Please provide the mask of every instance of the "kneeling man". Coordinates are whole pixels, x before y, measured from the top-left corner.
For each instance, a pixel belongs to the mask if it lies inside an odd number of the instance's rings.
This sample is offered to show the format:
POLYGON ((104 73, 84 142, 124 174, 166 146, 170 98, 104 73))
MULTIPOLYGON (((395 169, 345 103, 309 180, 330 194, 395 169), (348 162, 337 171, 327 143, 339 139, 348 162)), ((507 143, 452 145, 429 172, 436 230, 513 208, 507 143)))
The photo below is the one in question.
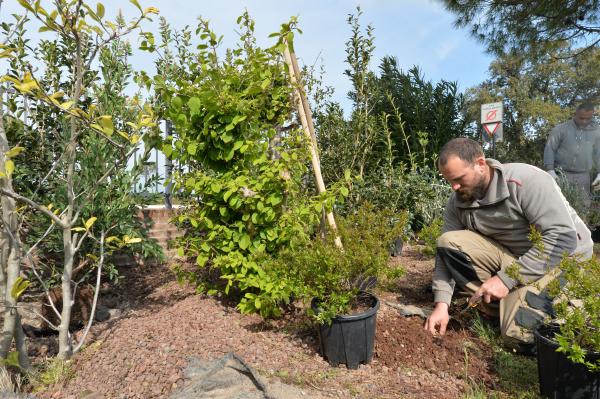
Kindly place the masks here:
POLYGON ((433 334, 444 334, 449 320, 448 308, 455 289, 471 298, 470 303, 479 303, 479 310, 491 317, 499 317, 501 333, 508 345, 522 349, 533 342, 532 329, 548 315, 552 315, 552 299, 546 294, 545 286, 557 275, 554 271, 564 254, 575 255, 587 260, 592 256, 593 244, 590 231, 565 199, 555 181, 547 172, 530 165, 519 163, 503 164, 493 159, 485 159, 481 145, 467 138, 457 138, 448 142, 441 150, 438 166, 443 177, 451 184, 453 191, 445 210, 442 234, 437 242, 436 264, 433 276, 434 310, 425 323, 425 328, 433 334), (533 244, 528 237, 533 228, 541 234, 541 242, 533 244))

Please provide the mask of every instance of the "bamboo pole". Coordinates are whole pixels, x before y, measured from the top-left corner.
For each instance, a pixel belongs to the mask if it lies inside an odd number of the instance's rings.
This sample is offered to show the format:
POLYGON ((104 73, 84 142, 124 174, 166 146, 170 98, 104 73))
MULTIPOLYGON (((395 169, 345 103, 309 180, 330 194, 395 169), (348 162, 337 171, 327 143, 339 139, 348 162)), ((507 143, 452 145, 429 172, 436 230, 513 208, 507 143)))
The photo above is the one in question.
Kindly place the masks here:
MULTIPOLYGON (((302 125, 304 133, 309 142, 309 146, 313 170, 319 194, 326 192, 326 188, 322 176, 317 144, 312 115, 307 98, 302 85, 300 73, 297 61, 295 54, 290 49, 289 43, 284 40, 285 45, 284 56, 289 69, 291 82, 294 87, 294 94, 299 115, 302 125)), ((334 216, 332 212, 326 212, 326 218, 330 228, 335 235, 334 242, 337 248, 343 250, 342 242, 338 232, 334 216)))

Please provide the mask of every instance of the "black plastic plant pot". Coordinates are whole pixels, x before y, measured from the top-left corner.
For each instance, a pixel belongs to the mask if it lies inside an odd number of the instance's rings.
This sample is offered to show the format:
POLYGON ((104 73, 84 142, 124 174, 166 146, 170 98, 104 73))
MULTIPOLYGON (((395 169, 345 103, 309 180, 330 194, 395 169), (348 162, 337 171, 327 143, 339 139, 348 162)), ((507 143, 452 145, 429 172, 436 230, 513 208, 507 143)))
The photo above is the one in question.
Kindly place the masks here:
MULTIPOLYGON (((553 338, 555 333, 559 331, 559 327, 555 325, 542 325, 534 331, 537 353, 540 393, 542 397, 556 399, 600 399, 600 372, 592 372, 584 365, 572 362, 561 352, 557 352, 558 344, 553 338)), ((587 353, 587 360, 593 362, 600 358, 600 352, 587 353)))
MULTIPOLYGON (((344 363, 348 369, 357 369, 361 363, 366 364, 370 362, 373 355, 376 325, 376 315, 380 305, 378 299, 375 295, 363 292, 358 295, 367 297, 371 307, 366 311, 357 314, 336 316, 332 321, 331 325, 326 324, 319 326, 319 336, 321 355, 333 366, 337 366, 344 363)), ((318 313, 318 301, 313 299, 311 306, 314 312, 318 313)))

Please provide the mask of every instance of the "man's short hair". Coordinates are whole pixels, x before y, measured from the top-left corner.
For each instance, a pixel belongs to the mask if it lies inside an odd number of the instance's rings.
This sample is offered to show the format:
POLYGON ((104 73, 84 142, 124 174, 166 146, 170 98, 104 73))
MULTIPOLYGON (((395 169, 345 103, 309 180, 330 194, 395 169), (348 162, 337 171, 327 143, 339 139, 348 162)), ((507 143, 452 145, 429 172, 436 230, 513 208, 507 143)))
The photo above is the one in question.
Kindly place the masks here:
POLYGON ((477 142, 468 138, 455 138, 446 143, 441 149, 439 157, 438 166, 444 166, 452 156, 456 156, 460 159, 471 164, 479 157, 484 155, 481 145, 477 142))
POLYGON ((595 106, 593 103, 589 102, 586 102, 579 104, 576 109, 576 112, 582 111, 585 112, 595 111, 595 106))

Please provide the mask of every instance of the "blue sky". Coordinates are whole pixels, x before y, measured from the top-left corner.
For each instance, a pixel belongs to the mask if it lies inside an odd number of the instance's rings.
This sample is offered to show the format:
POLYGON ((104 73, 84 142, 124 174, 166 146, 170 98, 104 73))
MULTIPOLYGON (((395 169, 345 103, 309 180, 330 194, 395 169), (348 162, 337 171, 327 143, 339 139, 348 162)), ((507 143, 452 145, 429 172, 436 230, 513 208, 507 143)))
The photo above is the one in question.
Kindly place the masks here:
MULTIPOLYGON (((362 25, 372 24, 375 30, 375 41, 376 49, 371 68, 376 69, 381 58, 386 55, 396 56, 404 71, 416 64, 420 67, 426 79, 436 81, 442 79, 457 81, 461 90, 474 86, 486 78, 491 57, 484 52, 483 46, 470 36, 467 30, 453 28, 453 16, 436 0, 294 0, 139 0, 142 7, 155 6, 175 29, 188 25, 195 27, 196 19, 200 15, 209 20, 216 33, 224 36, 223 46, 232 47, 237 40, 236 19, 246 8, 256 22, 256 35, 260 45, 268 45, 273 39, 268 38, 269 33, 277 31, 280 24, 289 20, 290 16, 298 16, 300 28, 304 33, 296 38, 296 52, 302 64, 313 64, 321 61, 325 68, 325 83, 335 89, 334 100, 340 102, 348 110, 349 102, 345 97, 351 86, 343 73, 345 67, 345 43, 350 36, 350 28, 346 21, 348 14, 356 12, 356 6, 360 5, 363 12, 361 20, 362 25)), ((115 15, 118 9, 122 9, 126 17, 133 17, 136 13, 134 6, 124 0, 109 0, 101 2, 105 5, 107 16, 115 15)), ((138 52, 132 59, 135 69, 152 70, 152 57, 138 52)), ((0 18, 5 21, 10 13, 22 11, 16 0, 5 0, 2 5, 0 18)), ((154 18, 154 23, 145 26, 147 30, 157 31, 158 18, 154 18)), ((42 6, 48 6, 49 1, 42 1, 42 6)), ((92 0, 89 5, 96 5, 92 0)))

